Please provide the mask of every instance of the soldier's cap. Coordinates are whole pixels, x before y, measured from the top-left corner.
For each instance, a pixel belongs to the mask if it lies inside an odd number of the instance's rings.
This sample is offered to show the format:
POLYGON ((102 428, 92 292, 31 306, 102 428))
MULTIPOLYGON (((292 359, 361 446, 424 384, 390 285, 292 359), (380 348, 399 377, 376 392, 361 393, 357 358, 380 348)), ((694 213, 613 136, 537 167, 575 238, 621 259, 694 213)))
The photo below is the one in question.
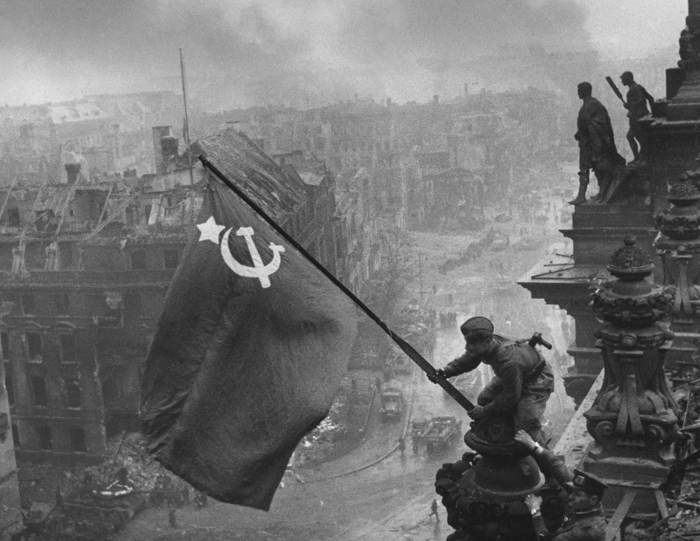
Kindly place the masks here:
POLYGON ((633 78, 633 73, 630 71, 626 71, 622 73, 620 77, 621 79, 628 78, 633 78))
POLYGON ((488 318, 481 316, 475 316, 465 321, 460 327, 462 334, 466 337, 470 333, 477 331, 487 331, 493 333, 494 329, 494 325, 488 318))
POLYGON ((571 488, 582 490, 586 493, 602 497, 604 490, 608 488, 608 485, 592 474, 584 472, 574 468, 574 477, 572 482, 566 484, 571 488))

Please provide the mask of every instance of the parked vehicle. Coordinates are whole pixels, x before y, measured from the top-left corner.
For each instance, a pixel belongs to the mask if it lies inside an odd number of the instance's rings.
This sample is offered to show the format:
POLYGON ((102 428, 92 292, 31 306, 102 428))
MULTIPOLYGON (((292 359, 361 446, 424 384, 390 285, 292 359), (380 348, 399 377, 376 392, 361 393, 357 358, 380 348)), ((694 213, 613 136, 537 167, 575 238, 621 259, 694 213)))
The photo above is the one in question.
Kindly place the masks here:
POLYGON ((516 282, 513 276, 503 273, 499 273, 493 281, 492 286, 494 293, 504 293, 510 291, 515 286, 516 282))
POLYGON ((430 420, 427 427, 423 431, 422 439, 426 442, 426 449, 429 454, 443 450, 454 443, 462 437, 462 422, 453 416, 438 416, 430 420))
POLYGON ((414 442, 420 441, 422 439, 424 432, 428 425, 429 421, 425 419, 416 420, 412 420, 411 431, 411 436, 414 442))
POLYGON ((107 487, 84 491, 70 496, 59 505, 41 525, 41 532, 49 538, 58 541, 90 541, 96 539, 106 539, 112 534, 121 530, 131 518, 146 507, 147 499, 147 494, 136 491, 130 486, 113 483, 107 487))
POLYGON ((490 247, 492 251, 503 251, 507 249, 509 245, 509 238, 503 234, 495 233, 494 237, 490 247))
POLYGON ((397 387, 391 387, 385 386, 382 391, 381 396, 381 402, 380 415, 383 420, 400 420, 405 408, 405 402, 403 392, 397 387))

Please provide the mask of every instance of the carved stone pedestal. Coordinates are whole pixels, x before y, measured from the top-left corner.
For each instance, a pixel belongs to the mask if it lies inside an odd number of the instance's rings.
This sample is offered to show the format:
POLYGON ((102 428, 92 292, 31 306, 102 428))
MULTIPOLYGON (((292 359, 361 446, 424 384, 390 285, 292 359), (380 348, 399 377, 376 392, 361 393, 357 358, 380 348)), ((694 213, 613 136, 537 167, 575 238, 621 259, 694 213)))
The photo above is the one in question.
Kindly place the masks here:
MULTIPOLYGON (((669 390, 664 373, 664 358, 673 335, 661 321, 671 310, 672 296, 647 280, 653 269, 649 256, 637 248, 635 239, 627 238, 623 247, 617 250, 607 268, 616 279, 602 284, 592 296, 594 310, 606 323, 596 334, 603 359, 605 373, 603 385, 592 407, 585 413, 588 429, 595 441, 584 460, 584 470, 603 478, 612 488, 605 493, 604 505, 615 508, 631 482, 652 489, 665 482, 674 460, 672 446, 677 435, 678 407, 669 390)), ((655 512, 656 506, 653 489, 640 493, 635 501, 635 512, 655 512)))
POLYGON ((676 337, 666 361, 671 363, 686 361, 697 347, 697 343, 700 338, 700 319, 697 314, 700 307, 700 251, 700 194, 697 189, 697 184, 700 179, 700 169, 683 174, 681 179, 670 186, 668 196, 671 207, 655 216, 659 233, 654 243, 655 248, 662 261, 664 290, 673 297, 672 315, 671 320, 676 337))
POLYGON ((531 515, 523 500, 525 496, 541 488, 544 482, 544 478, 535 461, 513 442, 514 431, 511 419, 490 417, 474 424, 472 429, 465 435, 464 442, 481 456, 475 465, 470 462, 474 453, 465 453, 465 459, 452 464, 445 464, 436 477, 436 490, 443 498, 443 505, 447 508, 448 524, 456 530, 449 540, 473 540, 526 541, 535 539, 531 515))

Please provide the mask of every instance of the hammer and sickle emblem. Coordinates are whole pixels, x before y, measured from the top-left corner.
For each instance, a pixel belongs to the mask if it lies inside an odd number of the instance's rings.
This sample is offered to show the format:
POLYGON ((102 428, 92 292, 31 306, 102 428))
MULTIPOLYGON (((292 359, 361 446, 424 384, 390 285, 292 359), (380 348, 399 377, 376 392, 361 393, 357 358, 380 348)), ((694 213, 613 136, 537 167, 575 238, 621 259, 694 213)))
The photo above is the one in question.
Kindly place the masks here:
POLYGON ((226 265, 235 273, 244 277, 259 278, 262 288, 268 288, 272 286, 268 276, 279 270, 281 260, 280 253, 285 251, 285 247, 270 243, 269 247, 273 254, 272 261, 266 265, 263 265, 262 259, 253 241, 254 230, 250 227, 240 227, 236 232, 236 236, 244 236, 253 263, 253 267, 243 265, 234 259, 229 248, 229 235, 233 228, 229 228, 225 233, 220 243, 221 254, 226 265))

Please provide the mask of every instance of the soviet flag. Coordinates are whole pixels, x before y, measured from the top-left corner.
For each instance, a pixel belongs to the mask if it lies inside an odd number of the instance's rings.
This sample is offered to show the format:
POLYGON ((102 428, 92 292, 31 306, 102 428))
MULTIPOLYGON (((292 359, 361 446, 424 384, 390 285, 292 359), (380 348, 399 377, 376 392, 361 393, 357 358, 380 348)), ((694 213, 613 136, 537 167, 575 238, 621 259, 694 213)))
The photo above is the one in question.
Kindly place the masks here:
POLYGON ((165 298, 164 307, 147 360, 142 389, 142 423, 150 451, 160 463, 198 489, 221 501, 267 510, 297 443, 327 415, 345 370, 356 331, 356 310, 349 298, 221 181, 211 178, 208 184, 196 228, 165 298))

